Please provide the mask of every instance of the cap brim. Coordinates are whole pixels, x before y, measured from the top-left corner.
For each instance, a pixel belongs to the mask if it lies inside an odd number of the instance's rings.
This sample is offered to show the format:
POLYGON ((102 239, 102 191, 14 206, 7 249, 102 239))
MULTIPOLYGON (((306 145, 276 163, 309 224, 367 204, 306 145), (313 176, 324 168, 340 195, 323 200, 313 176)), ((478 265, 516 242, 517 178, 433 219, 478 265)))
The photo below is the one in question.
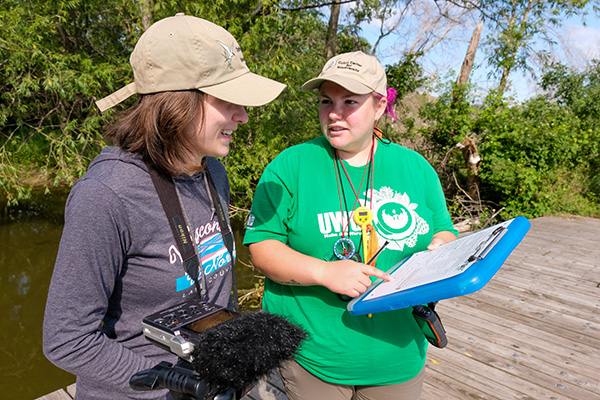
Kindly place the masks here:
POLYGON ((229 81, 212 86, 197 88, 200 90, 219 99, 233 104, 245 106, 261 106, 270 102, 277 98, 287 85, 281 83, 250 72, 248 72, 229 81))
POLYGON ((361 83, 356 81, 355 79, 337 76, 333 77, 320 77, 314 78, 306 82, 302 85, 301 90, 307 92, 319 88, 323 82, 327 81, 335 83, 341 86, 347 90, 353 93, 358 94, 366 94, 370 93, 375 90, 361 83))
POLYGON ((135 82, 133 82, 105 97, 95 102, 100 111, 103 112, 108 109, 111 108, 125 100, 137 92, 136 86, 135 82))

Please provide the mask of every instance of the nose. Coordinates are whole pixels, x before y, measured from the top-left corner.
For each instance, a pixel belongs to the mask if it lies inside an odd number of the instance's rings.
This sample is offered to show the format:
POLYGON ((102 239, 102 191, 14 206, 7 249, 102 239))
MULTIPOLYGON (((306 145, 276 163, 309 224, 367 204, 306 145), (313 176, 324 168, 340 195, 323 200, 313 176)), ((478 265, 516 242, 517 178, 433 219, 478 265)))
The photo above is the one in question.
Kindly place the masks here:
POLYGON ((244 106, 237 106, 237 107, 234 113, 233 118, 234 121, 240 124, 244 124, 248 122, 249 118, 244 106))
POLYGON ((339 104, 335 103, 331 103, 329 111, 328 109, 328 115, 329 119, 334 121, 338 120, 342 118, 342 108, 339 104))

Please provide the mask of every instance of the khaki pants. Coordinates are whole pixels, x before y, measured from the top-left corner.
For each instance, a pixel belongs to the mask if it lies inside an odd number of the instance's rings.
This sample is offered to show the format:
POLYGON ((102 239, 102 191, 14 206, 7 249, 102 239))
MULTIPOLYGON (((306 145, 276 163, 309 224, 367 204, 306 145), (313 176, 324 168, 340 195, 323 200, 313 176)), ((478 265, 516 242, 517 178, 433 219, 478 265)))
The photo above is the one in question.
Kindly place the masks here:
POLYGON ((285 385, 286 393, 290 400, 403 400, 416 400, 420 397, 423 385, 424 369, 414 378, 409 381, 400 384, 377 386, 360 386, 342 385, 326 382, 310 373, 302 367, 295 360, 284 364, 280 369, 282 380, 285 385))

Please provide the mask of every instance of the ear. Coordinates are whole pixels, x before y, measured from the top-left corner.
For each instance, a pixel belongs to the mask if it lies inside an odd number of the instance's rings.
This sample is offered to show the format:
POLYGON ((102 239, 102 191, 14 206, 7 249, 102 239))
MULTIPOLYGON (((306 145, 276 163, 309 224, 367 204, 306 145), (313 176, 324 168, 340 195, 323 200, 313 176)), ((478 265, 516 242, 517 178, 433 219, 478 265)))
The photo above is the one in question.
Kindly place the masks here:
POLYGON ((385 112, 387 104, 387 98, 382 96, 381 97, 374 94, 373 101, 374 99, 375 105, 375 119, 376 121, 380 119, 383 115, 385 112))

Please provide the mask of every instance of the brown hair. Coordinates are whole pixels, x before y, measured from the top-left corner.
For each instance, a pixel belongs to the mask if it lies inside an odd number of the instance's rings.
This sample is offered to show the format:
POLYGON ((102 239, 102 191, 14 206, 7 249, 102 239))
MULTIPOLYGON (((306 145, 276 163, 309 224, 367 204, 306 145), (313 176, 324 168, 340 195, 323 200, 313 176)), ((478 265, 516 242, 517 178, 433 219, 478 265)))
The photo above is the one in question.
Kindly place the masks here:
POLYGON ((193 135, 192 131, 194 121, 202 120, 203 114, 203 103, 204 93, 197 90, 185 90, 187 91, 162 92, 142 95, 138 103, 121 114, 115 124, 111 126, 104 137, 125 151, 141 154, 144 160, 154 165, 160 172, 175 176, 185 173, 191 174, 202 169, 197 154, 195 144, 191 139, 193 135))

